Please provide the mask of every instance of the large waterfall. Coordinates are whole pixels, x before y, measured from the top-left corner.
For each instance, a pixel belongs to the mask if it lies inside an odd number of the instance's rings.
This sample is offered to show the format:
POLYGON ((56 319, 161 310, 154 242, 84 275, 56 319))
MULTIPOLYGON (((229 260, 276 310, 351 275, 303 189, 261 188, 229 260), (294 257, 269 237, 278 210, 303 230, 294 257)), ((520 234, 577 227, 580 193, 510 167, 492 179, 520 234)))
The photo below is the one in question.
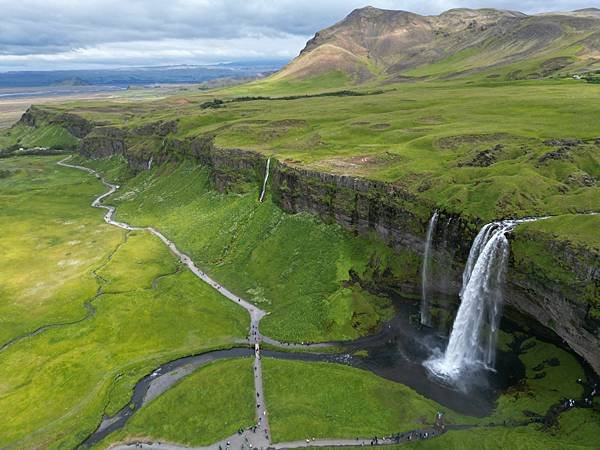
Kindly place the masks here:
POLYGON ((259 198, 259 202, 263 202, 264 197, 266 192, 266 188, 268 180, 270 167, 270 162, 271 158, 270 157, 267 159, 265 175, 262 190, 259 198))
POLYGON ((421 317, 421 323, 427 326, 431 326, 430 303, 429 295, 430 295, 428 283, 431 264, 431 253, 432 239, 439 215, 437 209, 429 220, 426 236, 426 240, 422 268, 422 297, 420 313, 421 317))
POLYGON ((461 302, 445 353, 440 357, 428 360, 425 364, 432 373, 444 378, 457 379, 465 369, 481 367, 493 368, 495 361, 496 340, 503 302, 502 289, 504 282, 509 252, 509 244, 506 235, 519 223, 536 219, 525 219, 496 222, 485 225, 474 240, 463 275, 463 283, 460 295, 461 302))

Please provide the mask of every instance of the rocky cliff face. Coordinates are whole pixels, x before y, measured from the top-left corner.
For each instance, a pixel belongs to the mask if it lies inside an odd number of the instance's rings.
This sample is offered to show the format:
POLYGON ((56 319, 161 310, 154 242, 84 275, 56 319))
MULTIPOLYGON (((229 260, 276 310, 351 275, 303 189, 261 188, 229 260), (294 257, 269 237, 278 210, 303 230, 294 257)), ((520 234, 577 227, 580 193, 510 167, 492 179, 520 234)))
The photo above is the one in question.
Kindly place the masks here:
MULTIPOLYGON (((307 212, 318 216, 325 221, 336 222, 349 230, 360 233, 374 232, 389 245, 398 250, 408 249, 419 254, 423 252, 425 231, 433 207, 391 184, 357 178, 316 172, 272 162, 270 186, 274 202, 288 213, 307 212)), ((509 268, 506 301, 506 315, 535 332, 556 339, 556 335, 587 360, 596 371, 600 373, 600 335, 599 323, 592 310, 600 282, 600 266, 596 255, 535 233, 527 237, 543 247, 559 261, 555 263, 569 268, 571 279, 554 280, 546 278, 544 268, 527 265, 526 260, 512 258, 509 268)), ((439 267, 432 288, 444 298, 453 298, 450 304, 438 305, 453 312, 458 305, 458 293, 461 287, 462 273, 472 242, 482 224, 474 219, 442 212, 434 242, 434 263, 439 267)), ((201 163, 211 167, 217 188, 223 191, 242 181, 254 183, 258 187, 263 179, 266 160, 265 155, 241 150, 215 148, 210 138, 193 142, 194 155, 201 163)), ((411 284, 394 285, 382 287, 418 294, 420 289, 419 279, 411 284)), ((397 279, 390 277, 380 277, 381 283, 395 283, 397 279)), ((512 241, 517 243, 527 238, 520 235, 512 241)))
POLYGON ((511 237, 512 254, 507 286, 507 303, 527 317, 533 319, 532 328, 536 324, 540 324, 552 330, 583 358, 587 360, 598 374, 600 370, 600 276, 600 253, 593 250, 555 239, 553 236, 543 233, 521 232, 517 229, 516 233, 511 237))
POLYGON ((83 139, 79 148, 79 153, 84 156, 93 159, 103 158, 115 155, 125 155, 126 151, 126 145, 125 143, 126 133, 119 129, 111 127, 97 127, 83 139))
MULTIPOLYGON (((600 331, 599 310, 600 274, 599 255, 576 248, 539 234, 534 233, 512 237, 513 255, 509 269, 505 315, 547 336, 557 335, 588 362, 600 374, 600 331), (532 242, 547 253, 548 258, 556 260, 553 264, 566 267, 565 276, 555 278, 543 267, 535 265, 522 249, 525 242, 532 242)), ((289 213, 306 212, 319 216, 323 221, 334 222, 355 233, 373 233, 399 252, 408 251, 419 255, 423 252, 427 223, 434 207, 397 186, 388 183, 312 171, 295 167, 273 160, 271 164, 270 191, 274 202, 289 213)), ((81 140, 80 153, 88 158, 102 158, 117 154, 123 154, 134 171, 146 170, 151 157, 154 164, 191 159, 210 168, 215 187, 221 191, 253 188, 260 192, 267 160, 264 154, 237 149, 222 149, 215 146, 211 136, 185 140, 170 139, 165 136, 156 136, 148 142, 150 147, 142 147, 126 132, 112 127, 95 127, 81 140)), ((450 301, 437 306, 451 312, 457 308, 462 271, 472 242, 482 224, 479 220, 441 211, 437 229, 434 235, 434 291, 450 301)), ((376 289, 419 295, 421 282, 412 271, 410 280, 391 274, 390 268, 379 267, 374 262, 376 289)), ((54 120, 28 111, 21 121, 34 124, 39 120, 54 120)), ((151 127, 167 130, 176 125, 151 127)))
POLYGON ((45 125, 58 125, 63 127, 76 138, 82 138, 88 134, 93 128, 93 124, 89 121, 81 117, 74 114, 65 113, 57 114, 49 112, 41 108, 32 105, 22 116, 19 123, 32 127, 39 127, 45 125))

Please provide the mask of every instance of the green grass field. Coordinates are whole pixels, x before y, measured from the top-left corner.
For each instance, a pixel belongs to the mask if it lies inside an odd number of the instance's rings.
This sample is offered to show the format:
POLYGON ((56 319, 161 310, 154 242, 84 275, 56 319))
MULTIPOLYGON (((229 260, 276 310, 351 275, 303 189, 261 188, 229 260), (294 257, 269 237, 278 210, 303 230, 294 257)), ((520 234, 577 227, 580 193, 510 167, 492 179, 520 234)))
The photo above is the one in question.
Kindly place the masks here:
POLYGON ((124 428, 107 437, 93 448, 107 448, 111 443, 143 440, 175 442, 191 446, 208 445, 235 434, 238 429, 254 425, 254 388, 252 372, 252 360, 248 358, 219 361, 199 369, 137 412, 124 428))
POLYGON ((90 200, 102 190, 94 177, 81 178, 82 172, 56 167, 56 158, 28 158, 0 160, 4 168, 13 172, 15 191, 11 205, 22 205, 22 209, 12 208, 10 216, 20 229, 27 230, 27 240, 18 233, 8 235, 11 225, 3 223, 4 245, 19 256, 19 262, 8 265, 16 276, 21 268, 22 283, 1 296, 2 306, 7 313, 2 317, 15 317, 11 333, 6 332, 6 339, 40 324, 75 319, 84 319, 69 325, 58 326, 17 342, 0 352, 0 416, 4 418, 0 433, 0 443, 17 448, 56 448, 73 447, 95 428, 104 412, 113 413, 127 403, 134 383, 158 365, 176 357, 231 345, 234 339, 245 336, 248 323, 247 313, 221 296, 186 270, 176 273, 176 260, 153 235, 143 232, 130 233, 127 237, 118 229, 104 225, 100 212, 89 207, 90 200), (59 284, 59 293, 44 298, 26 290, 30 283, 59 284), (63 285, 54 281, 51 269, 59 271, 62 266, 78 268, 63 285), (100 285, 107 289, 90 303, 94 313, 86 317, 83 303, 100 285), (87 259, 85 264, 57 264, 69 258, 87 259), (36 217, 30 204, 35 200, 41 215, 36 217), (46 268, 35 266, 43 254, 46 268), (96 268, 100 278, 94 279, 90 274, 96 268), (55 261, 59 269, 54 269, 47 263, 55 261), (67 243, 79 239, 83 242, 77 250, 78 243, 67 243), (65 307, 62 298, 72 299, 65 307), (54 195, 62 185, 62 195, 54 195))
POLYGON ((425 426, 433 422, 437 411, 448 411, 436 403, 421 396, 406 386, 382 379, 368 372, 336 364, 277 360, 267 358, 263 360, 264 384, 266 401, 269 406, 269 421, 274 442, 282 442, 318 438, 347 438, 388 435, 397 432, 407 431, 425 426))
MULTIPOLYGON (((600 198, 599 186, 592 180, 600 178, 600 163, 597 143, 589 141, 553 158, 544 156, 560 148, 560 144, 548 144, 549 140, 576 138, 585 140, 600 137, 596 116, 600 92, 596 86, 573 80, 546 80, 503 82, 472 79, 467 81, 387 84, 378 95, 317 97, 292 100, 262 100, 230 102, 219 108, 202 109, 199 105, 214 98, 229 100, 245 95, 275 96, 339 90, 345 87, 344 83, 314 81, 309 85, 288 86, 290 81, 264 81, 214 92, 188 92, 159 100, 140 103, 83 102, 54 106, 48 111, 67 111, 134 132, 128 139, 132 152, 156 152, 162 143, 134 133, 143 124, 177 119, 177 131, 166 139, 187 139, 208 134, 216 135, 216 145, 260 151, 292 165, 392 182, 440 207, 488 221, 498 217, 571 213, 597 209, 600 198)), ((375 92, 376 85, 353 88, 360 92, 375 92)))
POLYGON ((77 320, 87 314, 82 303, 95 295, 99 284, 91 272, 101 267, 124 238, 122 231, 103 223, 101 211, 88 207, 93 198, 105 190, 104 186, 96 179, 79 171, 56 166, 57 157, 25 157, 0 159, 0 207, 3 213, 0 217, 0 247, 2 255, 2 269, 0 273, 0 343, 4 343, 17 336, 34 330, 44 324, 77 320))

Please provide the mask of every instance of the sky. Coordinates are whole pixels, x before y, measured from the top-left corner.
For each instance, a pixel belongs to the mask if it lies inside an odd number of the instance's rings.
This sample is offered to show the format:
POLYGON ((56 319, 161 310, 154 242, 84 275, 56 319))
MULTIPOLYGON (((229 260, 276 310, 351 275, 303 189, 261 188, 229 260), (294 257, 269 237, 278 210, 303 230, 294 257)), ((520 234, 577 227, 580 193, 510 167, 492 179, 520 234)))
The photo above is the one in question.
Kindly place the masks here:
POLYGON ((436 14, 455 7, 488 7, 516 10, 527 13, 573 10, 592 6, 596 0, 336 0, 0 0, 0 71, 100 68, 181 64, 206 64, 233 61, 268 60, 288 60, 296 56, 306 42, 315 32, 340 20, 354 9, 368 5, 388 9, 399 9, 424 14, 436 14))

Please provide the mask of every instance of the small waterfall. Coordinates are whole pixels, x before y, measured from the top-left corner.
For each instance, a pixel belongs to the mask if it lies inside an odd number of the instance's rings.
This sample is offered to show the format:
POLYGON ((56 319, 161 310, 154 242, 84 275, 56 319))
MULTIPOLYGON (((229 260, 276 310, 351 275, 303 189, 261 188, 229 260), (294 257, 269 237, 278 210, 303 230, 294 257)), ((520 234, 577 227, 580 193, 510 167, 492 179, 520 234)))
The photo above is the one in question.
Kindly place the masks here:
POLYGON ((493 368, 495 361, 496 342, 498 327, 501 316, 503 300, 502 292, 509 253, 509 243, 506 236, 517 224, 538 219, 525 219, 521 220, 509 220, 487 224, 481 230, 473 242, 463 276, 463 284, 460 295, 461 302, 445 353, 441 357, 429 359, 424 365, 433 373, 443 378, 457 380, 464 369, 479 367, 493 368))
POLYGON ((152 166, 153 161, 153 157, 151 156, 150 160, 149 158, 147 169, 150 170, 152 166))
POLYGON ((426 240, 422 268, 422 298, 420 314, 421 316, 421 323, 427 326, 431 326, 431 319, 429 307, 430 302, 428 284, 431 261, 431 253, 432 239, 439 215, 438 211, 436 209, 429 221, 426 236, 426 240))
POLYGON ((263 183, 262 191, 259 198, 259 202, 263 202, 264 197, 266 192, 266 188, 269 175, 270 166, 270 162, 271 158, 269 157, 267 160, 265 175, 263 183))

